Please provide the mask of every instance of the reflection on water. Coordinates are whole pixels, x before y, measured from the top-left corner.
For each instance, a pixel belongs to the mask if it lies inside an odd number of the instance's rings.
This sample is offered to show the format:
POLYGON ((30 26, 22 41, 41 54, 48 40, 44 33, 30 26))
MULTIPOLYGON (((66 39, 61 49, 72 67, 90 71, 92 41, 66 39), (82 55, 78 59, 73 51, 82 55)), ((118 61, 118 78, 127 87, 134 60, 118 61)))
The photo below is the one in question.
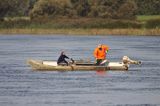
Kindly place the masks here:
POLYGON ((0 106, 68 106, 156 106, 160 105, 160 100, 159 102, 160 94, 160 58, 159 54, 160 50, 160 37, 128 36, 70 36, 60 36, 56 35, 52 36, 49 35, 45 36, 35 36, 19 35, 5 36, 1 35, 0 38, 0 106), (103 70, 99 70, 94 72, 90 71, 54 72, 40 72, 32 71, 30 67, 26 64, 26 60, 30 58, 36 59, 51 60, 57 60, 59 53, 63 50, 71 57, 75 59, 83 59, 88 58, 94 61, 92 54, 94 49, 99 43, 103 43, 109 45, 111 49, 108 54, 108 59, 111 61, 119 61, 123 55, 127 55, 131 58, 142 61, 144 63, 140 66, 133 66, 127 71, 115 71, 104 72, 103 70))

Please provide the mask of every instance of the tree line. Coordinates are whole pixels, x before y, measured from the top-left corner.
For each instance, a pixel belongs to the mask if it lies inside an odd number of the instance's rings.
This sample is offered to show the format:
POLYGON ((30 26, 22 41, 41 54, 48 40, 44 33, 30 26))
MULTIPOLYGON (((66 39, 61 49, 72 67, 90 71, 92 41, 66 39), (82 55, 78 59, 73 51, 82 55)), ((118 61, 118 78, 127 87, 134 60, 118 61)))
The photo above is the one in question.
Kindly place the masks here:
POLYGON ((134 19, 135 17, 136 4, 131 0, 39 0, 35 5, 30 14, 31 18, 35 18, 43 16, 49 17, 53 18, 58 16, 63 17, 84 17, 89 17, 94 18, 96 17, 101 18, 105 18, 122 19, 120 18, 127 19, 134 19))
POLYGON ((97 17, 104 18, 123 19, 134 19, 136 14, 137 15, 159 15, 160 13, 160 0, 22 0, 0 0, 0 18, 2 19, 3 17, 10 16, 30 16, 31 18, 42 17, 50 17, 52 18, 61 16, 66 17, 97 17))
POLYGON ((137 10, 137 14, 140 15, 160 15, 160 0, 135 0, 135 2, 137 5, 138 9, 137 10))

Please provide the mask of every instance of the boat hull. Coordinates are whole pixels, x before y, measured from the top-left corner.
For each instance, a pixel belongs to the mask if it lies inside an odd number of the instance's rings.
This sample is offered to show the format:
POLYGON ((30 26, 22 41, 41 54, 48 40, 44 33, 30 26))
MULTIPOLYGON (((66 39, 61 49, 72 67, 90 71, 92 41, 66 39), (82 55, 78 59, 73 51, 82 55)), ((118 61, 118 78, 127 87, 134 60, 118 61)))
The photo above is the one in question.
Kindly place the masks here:
POLYGON ((108 70, 117 71, 115 70, 119 71, 128 70, 129 65, 125 64, 122 62, 111 62, 106 66, 97 66, 93 64, 83 64, 79 65, 81 64, 77 65, 75 64, 67 66, 52 65, 51 63, 53 62, 50 61, 46 62, 46 65, 45 63, 44 65, 45 61, 35 60, 28 60, 28 64, 32 67, 33 70, 46 71, 92 71, 103 70, 107 71, 108 70))

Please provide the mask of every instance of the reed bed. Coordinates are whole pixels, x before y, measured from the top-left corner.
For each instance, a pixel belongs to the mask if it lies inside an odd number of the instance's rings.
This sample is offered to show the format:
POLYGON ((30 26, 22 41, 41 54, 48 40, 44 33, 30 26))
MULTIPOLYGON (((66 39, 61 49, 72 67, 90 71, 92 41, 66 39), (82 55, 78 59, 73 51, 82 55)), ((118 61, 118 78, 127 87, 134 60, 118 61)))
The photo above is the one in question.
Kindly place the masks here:
POLYGON ((66 35, 96 35, 94 36, 99 35, 129 35, 127 36, 134 35, 139 35, 152 36, 152 35, 156 36, 160 36, 160 29, 95 29, 97 28, 92 29, 88 29, 76 28, 78 29, 72 28, 74 29, 0 29, 0 33, 3 34, 17 34, 19 35, 24 34, 28 34, 43 35, 47 35, 45 34, 50 35, 48 34, 53 35, 61 34, 66 35))
POLYGON ((50 20, 44 18, 35 20, 31 20, 27 17, 13 18, 7 18, 3 21, 0 21, 0 34, 40 34, 42 35, 49 34, 53 35, 54 34, 76 35, 155 35, 160 36, 160 19, 156 17, 160 17, 159 16, 147 17, 149 16, 139 16, 137 20, 117 20, 97 18, 78 18, 72 19, 64 18, 48 19, 50 20))

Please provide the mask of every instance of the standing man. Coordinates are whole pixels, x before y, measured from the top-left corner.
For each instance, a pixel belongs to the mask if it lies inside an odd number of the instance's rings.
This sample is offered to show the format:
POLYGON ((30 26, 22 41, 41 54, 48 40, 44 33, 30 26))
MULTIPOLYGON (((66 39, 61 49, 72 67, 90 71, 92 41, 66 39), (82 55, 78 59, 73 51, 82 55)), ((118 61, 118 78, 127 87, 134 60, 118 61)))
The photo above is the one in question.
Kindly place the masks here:
POLYGON ((96 60, 96 65, 100 65, 102 62, 102 61, 106 59, 106 55, 109 49, 109 47, 107 45, 99 44, 97 48, 95 48, 94 52, 94 56, 96 60))

